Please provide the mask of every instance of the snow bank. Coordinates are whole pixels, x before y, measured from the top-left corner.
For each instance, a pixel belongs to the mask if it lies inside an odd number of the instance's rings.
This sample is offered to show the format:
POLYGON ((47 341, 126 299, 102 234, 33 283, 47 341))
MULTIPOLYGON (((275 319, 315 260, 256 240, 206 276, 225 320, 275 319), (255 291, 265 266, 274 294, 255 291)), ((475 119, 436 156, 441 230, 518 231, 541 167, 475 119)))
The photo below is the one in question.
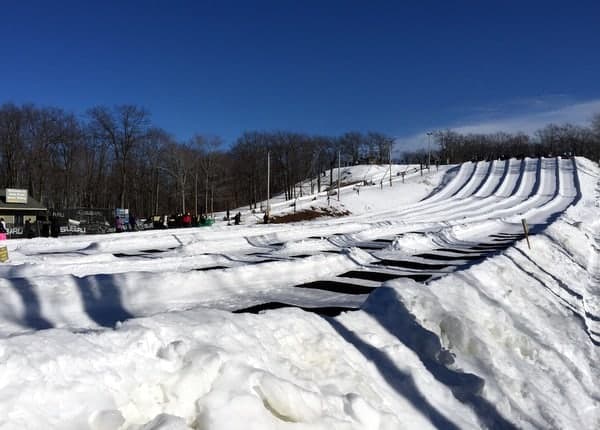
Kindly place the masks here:
MULTIPOLYGON (((476 375, 486 382, 479 396, 494 409, 483 408, 480 413, 497 425, 507 419, 519 428, 600 428, 600 389, 597 382, 600 378, 597 334, 598 308, 598 285, 591 282, 597 268, 598 249, 594 250, 598 231, 595 187, 600 176, 598 168, 583 160, 577 160, 584 168, 579 175, 583 199, 543 232, 531 238, 532 250, 522 241, 503 253, 461 272, 452 274, 430 283, 426 288, 413 282, 391 281, 370 296, 365 308, 384 324, 399 332, 425 329, 434 336, 401 334, 404 344, 411 344, 423 354, 424 360, 442 361, 441 356, 450 354, 449 367, 456 372, 476 375)), ((476 412, 481 401, 475 398, 472 405, 476 412)))
MULTIPOLYGON (((418 399, 418 389, 434 393, 436 404, 429 406, 434 410, 443 409, 447 415, 457 408, 462 414, 456 421, 475 429, 473 415, 449 395, 446 389, 425 374, 417 358, 407 349, 390 341, 389 336, 364 316, 357 320, 351 317, 353 329, 371 332, 369 342, 389 343, 389 353, 400 360, 401 370, 410 380, 412 397, 393 396, 390 384, 358 346, 344 340, 343 322, 332 323, 326 319, 294 309, 271 311, 261 315, 236 315, 216 310, 198 309, 127 321, 115 330, 78 333, 55 329, 3 340, 0 356, 4 364, 0 428, 37 429, 41 428, 84 429, 126 428, 131 429, 201 428, 210 429, 398 429, 405 423, 417 428, 433 428, 418 399)), ((408 382, 394 381, 393 386, 408 382)))

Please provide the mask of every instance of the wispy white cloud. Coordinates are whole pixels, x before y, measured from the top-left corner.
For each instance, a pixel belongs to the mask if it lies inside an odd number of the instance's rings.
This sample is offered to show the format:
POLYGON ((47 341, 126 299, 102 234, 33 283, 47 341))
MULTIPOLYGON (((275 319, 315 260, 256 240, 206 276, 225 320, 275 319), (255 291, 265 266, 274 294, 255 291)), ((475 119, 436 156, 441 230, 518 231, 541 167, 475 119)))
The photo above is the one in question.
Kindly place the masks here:
MULTIPOLYGON (((539 129, 551 123, 560 124, 569 123, 577 125, 589 125, 594 114, 600 113, 600 99, 583 102, 575 103, 548 110, 527 113, 496 119, 488 119, 466 124, 440 126, 433 130, 443 130, 450 129, 462 133, 493 133, 502 131, 509 133, 521 132, 532 135, 539 129)), ((427 130, 413 135, 397 138, 394 148, 394 155, 399 156, 405 151, 411 151, 423 148, 427 149, 428 141, 427 130)))
POLYGON ((452 127, 456 131, 464 133, 489 133, 503 131, 512 133, 517 132, 522 132, 530 134, 550 123, 570 123, 580 125, 589 125, 593 115, 600 112, 600 100, 595 100, 582 103, 578 103, 547 111, 527 114, 493 121, 483 122, 478 124, 474 124, 452 127))
POLYGON ((572 105, 578 102, 566 94, 554 94, 550 93, 542 95, 526 97, 518 97, 490 104, 472 107, 463 107, 458 109, 463 111, 463 113, 472 114, 475 118, 485 116, 489 119, 492 115, 498 117, 514 117, 519 116, 524 113, 530 113, 555 110, 564 107, 572 105))

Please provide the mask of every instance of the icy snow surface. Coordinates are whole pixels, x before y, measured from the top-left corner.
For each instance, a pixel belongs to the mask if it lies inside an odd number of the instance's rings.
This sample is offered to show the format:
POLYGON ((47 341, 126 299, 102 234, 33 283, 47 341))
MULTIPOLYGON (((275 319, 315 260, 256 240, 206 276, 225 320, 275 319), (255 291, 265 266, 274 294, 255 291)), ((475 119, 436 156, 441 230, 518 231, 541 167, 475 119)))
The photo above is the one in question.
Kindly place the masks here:
MULTIPOLYGON (((343 169, 341 195, 312 194, 308 181, 296 201, 295 210, 332 208, 352 214, 291 224, 259 224, 263 214, 243 210, 243 226, 229 226, 220 218, 213 227, 8 241, 10 260, 0 267, 0 429, 205 429, 474 429, 479 428, 600 429, 599 349, 600 343, 600 168, 589 160, 549 158, 468 163, 420 172, 413 166, 393 166, 391 188, 387 166, 358 166, 343 169), (529 250, 520 219, 526 219, 531 233, 529 250), (406 171, 404 183, 398 172, 406 171)), ((294 212, 294 202, 273 198, 273 215, 294 212)))

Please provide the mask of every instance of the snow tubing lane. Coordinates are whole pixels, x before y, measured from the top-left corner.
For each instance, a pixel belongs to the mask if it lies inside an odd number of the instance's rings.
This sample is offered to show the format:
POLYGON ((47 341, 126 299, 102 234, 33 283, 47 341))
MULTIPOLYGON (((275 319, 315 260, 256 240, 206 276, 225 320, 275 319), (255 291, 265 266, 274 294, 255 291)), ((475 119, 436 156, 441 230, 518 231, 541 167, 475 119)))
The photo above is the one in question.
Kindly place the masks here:
POLYGON ((324 316, 333 317, 340 315, 342 312, 359 310, 358 308, 342 307, 337 307, 333 306, 327 307, 302 307, 295 305, 278 302, 269 302, 267 303, 261 304, 238 310, 234 310, 233 313, 250 313, 257 314, 263 311, 286 308, 298 308, 304 311, 313 313, 324 316))
POLYGON ((325 280, 321 281, 315 281, 293 286, 297 288, 316 289, 339 293, 356 295, 365 294, 369 294, 378 287, 370 287, 335 281, 325 280))
POLYGON ((418 282, 424 282, 428 280, 432 275, 418 274, 387 273, 382 272, 370 271, 360 271, 356 270, 354 271, 350 271, 337 276, 341 277, 375 281, 376 282, 384 282, 390 280, 401 278, 409 278, 414 280, 418 282))

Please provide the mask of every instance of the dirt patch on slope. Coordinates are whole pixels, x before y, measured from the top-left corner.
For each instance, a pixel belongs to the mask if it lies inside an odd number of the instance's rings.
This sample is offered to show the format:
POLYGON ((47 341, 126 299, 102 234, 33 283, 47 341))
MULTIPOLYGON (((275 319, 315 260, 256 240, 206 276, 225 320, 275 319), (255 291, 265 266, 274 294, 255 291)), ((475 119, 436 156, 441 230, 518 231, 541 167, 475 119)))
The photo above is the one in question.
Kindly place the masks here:
POLYGON ((333 208, 322 208, 318 209, 312 208, 292 213, 278 216, 274 216, 270 217, 269 222, 277 224, 278 223, 286 223, 310 220, 326 216, 339 217, 348 215, 351 213, 348 211, 343 211, 337 210, 333 208))

